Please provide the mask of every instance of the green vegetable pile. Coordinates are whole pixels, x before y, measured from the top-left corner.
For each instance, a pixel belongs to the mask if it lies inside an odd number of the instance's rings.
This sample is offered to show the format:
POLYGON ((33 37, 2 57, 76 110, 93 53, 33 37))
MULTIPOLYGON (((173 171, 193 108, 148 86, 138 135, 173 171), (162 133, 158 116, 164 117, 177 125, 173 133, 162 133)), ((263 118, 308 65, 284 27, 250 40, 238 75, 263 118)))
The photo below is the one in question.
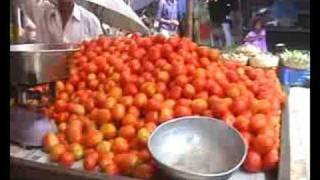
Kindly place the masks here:
POLYGON ((308 69, 310 66, 310 53, 306 51, 296 50, 288 50, 286 49, 280 56, 281 62, 284 66, 296 69, 308 69))

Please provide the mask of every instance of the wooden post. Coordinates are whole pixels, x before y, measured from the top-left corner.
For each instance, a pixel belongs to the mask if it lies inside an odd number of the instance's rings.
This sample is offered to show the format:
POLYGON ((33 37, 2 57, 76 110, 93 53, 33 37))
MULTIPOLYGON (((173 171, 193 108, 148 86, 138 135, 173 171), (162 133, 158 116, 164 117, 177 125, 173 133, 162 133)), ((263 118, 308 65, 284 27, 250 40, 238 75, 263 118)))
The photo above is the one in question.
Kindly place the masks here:
POLYGON ((187 34, 186 32, 187 37, 191 38, 192 40, 193 34, 193 0, 187 0, 187 34))

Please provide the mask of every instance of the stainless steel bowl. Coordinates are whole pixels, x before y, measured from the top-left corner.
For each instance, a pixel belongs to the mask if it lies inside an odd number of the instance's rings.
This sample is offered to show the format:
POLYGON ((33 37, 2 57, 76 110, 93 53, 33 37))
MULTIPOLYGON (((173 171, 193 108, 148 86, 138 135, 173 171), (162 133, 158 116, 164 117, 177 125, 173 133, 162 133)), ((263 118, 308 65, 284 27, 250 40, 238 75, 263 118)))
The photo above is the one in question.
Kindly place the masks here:
POLYGON ((33 85, 52 82, 70 77, 69 76, 69 64, 68 57, 71 53, 80 50, 79 45, 71 44, 20 44, 16 45, 10 45, 10 79, 12 84, 33 85))
POLYGON ((215 180, 228 179, 234 171, 235 171, 242 165, 247 153, 247 148, 245 142, 238 131, 222 121, 208 117, 194 116, 188 116, 175 119, 172 120, 160 125, 152 134, 148 142, 148 147, 153 157, 159 166, 163 173, 177 179, 210 179, 215 180))

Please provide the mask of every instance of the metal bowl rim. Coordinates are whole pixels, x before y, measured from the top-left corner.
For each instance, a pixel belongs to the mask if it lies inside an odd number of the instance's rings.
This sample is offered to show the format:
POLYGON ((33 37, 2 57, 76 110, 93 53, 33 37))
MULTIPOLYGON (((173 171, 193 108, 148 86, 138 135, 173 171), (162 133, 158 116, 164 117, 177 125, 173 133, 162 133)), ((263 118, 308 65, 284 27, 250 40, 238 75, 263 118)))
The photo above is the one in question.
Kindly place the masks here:
POLYGON ((68 43, 51 43, 53 44, 45 43, 35 43, 33 44, 18 44, 10 45, 10 53, 49 53, 68 52, 75 52, 80 50, 80 44, 68 43), (57 46, 68 47, 64 49, 63 48, 57 49, 35 49, 25 50, 21 49, 14 49, 20 46, 27 46, 44 47, 48 46, 49 47, 53 47, 57 46))
POLYGON ((209 177, 218 177, 227 175, 231 174, 239 168, 243 163, 247 155, 248 151, 248 147, 242 136, 239 131, 225 123, 221 120, 214 118, 206 116, 184 116, 182 117, 174 118, 165 122, 161 124, 153 131, 148 140, 148 148, 150 152, 150 153, 155 160, 157 162, 163 166, 167 168, 172 169, 181 173, 183 173, 196 176, 209 177), (242 141, 244 145, 244 152, 241 159, 237 164, 237 165, 230 169, 219 173, 204 173, 192 172, 175 168, 165 164, 158 159, 156 157, 153 152, 151 148, 151 142, 152 138, 158 130, 162 127, 174 122, 183 120, 189 118, 197 118, 202 120, 209 119, 217 122, 223 124, 235 132, 239 136, 242 141))

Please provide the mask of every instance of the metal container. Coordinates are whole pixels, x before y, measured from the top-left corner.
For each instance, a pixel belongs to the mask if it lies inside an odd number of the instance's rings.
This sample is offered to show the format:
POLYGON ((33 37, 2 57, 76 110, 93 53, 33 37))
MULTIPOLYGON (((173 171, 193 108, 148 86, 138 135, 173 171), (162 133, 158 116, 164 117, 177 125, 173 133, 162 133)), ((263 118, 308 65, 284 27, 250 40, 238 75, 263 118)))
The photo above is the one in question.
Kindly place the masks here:
POLYGON ((12 84, 26 85, 29 86, 39 84, 47 83, 67 78, 69 77, 69 62, 68 57, 71 53, 80 50, 79 45, 69 44, 21 44, 17 45, 10 45, 10 79, 12 84))
POLYGON ((239 132, 222 121, 209 117, 191 116, 174 119, 163 124, 156 128, 149 139, 148 146, 151 154, 163 172, 164 173, 176 179, 208 179, 217 180, 228 179, 243 163, 247 153, 247 147, 239 132))

